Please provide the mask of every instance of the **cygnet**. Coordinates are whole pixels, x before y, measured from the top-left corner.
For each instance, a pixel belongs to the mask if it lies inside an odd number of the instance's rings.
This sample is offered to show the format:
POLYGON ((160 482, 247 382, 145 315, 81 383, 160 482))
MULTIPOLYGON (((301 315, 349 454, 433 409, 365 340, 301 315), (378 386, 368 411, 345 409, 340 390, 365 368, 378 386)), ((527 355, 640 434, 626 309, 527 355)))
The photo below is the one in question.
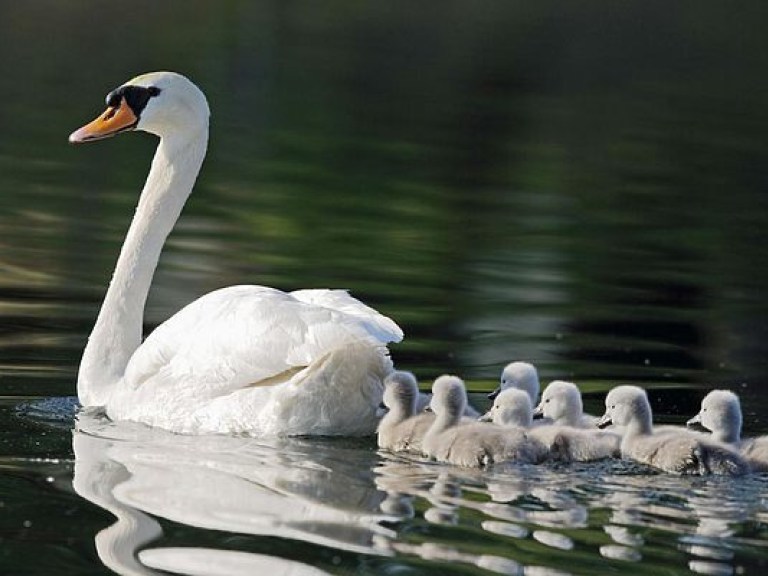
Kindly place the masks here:
POLYGON ((749 472, 749 467, 745 459, 734 450, 721 443, 700 438, 684 432, 678 433, 670 431, 654 435, 651 409, 646 392, 637 386, 622 385, 612 389, 605 398, 606 412, 597 425, 603 427, 613 423, 624 427, 621 449, 622 456, 672 473, 703 475, 708 474, 739 475, 749 472))
POLYGON ((566 461, 593 461, 620 455, 620 435, 611 432, 594 429, 583 429, 566 426, 552 425, 531 427, 533 412, 528 394, 520 390, 508 389, 501 392, 496 398, 492 407, 483 418, 499 425, 527 428, 528 435, 544 443, 553 458, 566 461))
POLYGON ((743 420, 739 397, 733 392, 726 390, 713 390, 702 400, 700 412, 687 422, 688 427, 698 423, 711 432, 713 439, 736 448, 748 462, 753 471, 760 472, 768 472, 768 436, 762 436, 753 438, 741 439, 741 432, 743 420))
POLYGON ((534 417, 543 417, 551 420, 554 424, 579 428, 596 428, 598 418, 584 413, 580 390, 574 383, 557 380, 550 383, 543 392, 541 401, 534 411, 534 417))
POLYGON ((444 375, 435 380, 432 390, 433 394, 430 406, 435 415, 435 420, 423 439, 422 448, 424 455, 437 460, 462 466, 477 467, 505 462, 536 463, 543 461, 547 455, 547 450, 540 442, 529 437, 523 429, 506 430, 488 423, 475 422, 457 427, 467 402, 466 391, 463 381, 455 376, 444 375))
POLYGON ((503 369, 501 374, 499 387, 488 395, 489 400, 494 400, 501 391, 511 388, 523 390, 529 395, 532 405, 535 405, 538 400, 540 389, 539 379, 537 369, 531 364, 527 362, 517 361, 507 364, 503 369))
POLYGON ((404 371, 394 371, 384 379, 384 387, 383 402, 389 410, 379 423, 377 433, 378 447, 395 452, 405 451, 420 453, 422 438, 435 419, 433 414, 416 412, 419 393, 417 381, 412 373, 404 371))

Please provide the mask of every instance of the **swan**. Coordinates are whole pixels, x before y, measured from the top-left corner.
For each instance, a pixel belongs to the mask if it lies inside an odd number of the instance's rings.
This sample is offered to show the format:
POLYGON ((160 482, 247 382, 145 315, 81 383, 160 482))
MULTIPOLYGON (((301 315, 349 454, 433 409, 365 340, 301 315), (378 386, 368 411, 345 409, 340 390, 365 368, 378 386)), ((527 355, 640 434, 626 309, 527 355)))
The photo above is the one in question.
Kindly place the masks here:
POLYGON ((456 376, 442 375, 434 381, 430 406, 435 415, 435 420, 425 435, 422 442, 422 451, 424 455, 436 460, 468 467, 478 467, 505 462, 536 463, 543 461, 548 454, 545 446, 535 439, 530 437, 521 429, 505 430, 490 424, 481 422, 474 422, 458 426, 467 402, 466 389, 462 380, 456 376))
POLYGON ((538 374, 537 370, 533 364, 521 361, 515 361, 506 365, 502 371, 500 379, 500 386, 486 396, 493 401, 498 395, 502 391, 509 388, 515 388, 523 390, 529 394, 533 406, 538 402, 540 387, 538 374))
POLYGON ((580 390, 574 383, 559 380, 555 380, 550 383, 543 392, 541 401, 534 411, 534 417, 543 417, 558 425, 579 428, 595 428, 598 419, 583 412, 583 405, 580 390))
POLYGON ((209 108, 202 91, 184 76, 171 72, 154 72, 134 78, 108 94, 106 112, 70 135, 70 143, 90 142, 135 129, 150 133, 160 138, 145 184, 102 305, 81 360, 77 385, 79 399, 84 406, 103 406, 112 420, 130 420, 180 433, 215 433, 259 435, 360 435, 374 433, 377 423, 376 413, 383 391, 382 380, 393 368, 385 345, 402 340, 403 334, 395 322, 340 290, 301 290, 288 293, 270 287, 243 285, 218 289, 185 306, 141 342, 144 307, 161 249, 194 185, 207 149, 209 108))
POLYGON ((503 391, 497 396, 492 407, 482 419, 498 425, 525 428, 529 436, 540 441, 546 446, 553 457, 567 462, 582 461, 593 461, 620 455, 620 435, 611 432, 598 430, 584 429, 557 425, 533 426, 533 412, 529 396, 524 391, 510 388, 503 391))
POLYGON ((700 412, 687 422, 688 427, 698 423, 712 433, 712 438, 736 448, 748 462, 753 471, 762 472, 768 472, 768 436, 763 436, 741 440, 742 414, 739 397, 734 393, 728 390, 711 390, 702 401, 700 412))
POLYGON ((672 473, 702 475, 706 474, 739 475, 749 472, 749 468, 745 460, 735 451, 721 443, 706 440, 684 432, 667 431, 654 434, 651 407, 645 390, 636 386, 624 385, 613 388, 605 398, 606 412, 597 425, 603 427, 613 423, 624 427, 621 449, 622 456, 672 473))
POLYGON ((422 440, 435 418, 433 413, 417 413, 417 407, 419 395, 418 385, 416 379, 412 373, 405 371, 395 371, 388 375, 384 381, 383 402, 389 410, 378 424, 377 435, 377 440, 379 448, 397 452, 404 451, 420 453, 422 440))

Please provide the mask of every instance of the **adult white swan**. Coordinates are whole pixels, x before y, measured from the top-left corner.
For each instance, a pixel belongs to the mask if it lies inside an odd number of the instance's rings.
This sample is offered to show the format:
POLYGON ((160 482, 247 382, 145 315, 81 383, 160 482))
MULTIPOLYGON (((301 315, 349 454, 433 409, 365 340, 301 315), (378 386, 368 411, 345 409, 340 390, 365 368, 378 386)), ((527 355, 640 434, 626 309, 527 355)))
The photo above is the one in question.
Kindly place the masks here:
POLYGON ((110 418, 136 421, 182 433, 243 433, 255 435, 352 435, 374 433, 377 424, 376 411, 382 397, 382 379, 393 369, 385 344, 402 340, 403 333, 394 322, 340 290, 303 290, 287 293, 263 286, 234 286, 211 292, 185 307, 141 341, 144 306, 161 250, 191 191, 207 149, 209 110, 204 94, 185 77, 168 71, 138 76, 107 95, 107 111, 69 136, 70 143, 81 143, 136 129, 161 137, 132 222, 119 255, 114 274, 82 358, 78 378, 78 394, 82 404, 104 406, 110 418))

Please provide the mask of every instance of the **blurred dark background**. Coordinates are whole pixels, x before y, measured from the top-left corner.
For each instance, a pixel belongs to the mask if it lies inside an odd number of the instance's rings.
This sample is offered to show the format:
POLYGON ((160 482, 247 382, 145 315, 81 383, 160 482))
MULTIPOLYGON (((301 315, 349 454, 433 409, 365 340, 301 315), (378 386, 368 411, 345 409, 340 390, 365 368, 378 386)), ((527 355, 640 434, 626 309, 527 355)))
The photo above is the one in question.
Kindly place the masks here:
POLYGON ((441 372, 458 372, 477 390, 491 388, 505 362, 523 358, 538 364, 543 379, 571 378, 588 390, 602 390, 620 381, 670 389, 661 403, 685 414, 711 386, 732 387, 747 397, 747 424, 756 425, 761 408, 768 405, 768 255, 764 241, 768 215, 768 40, 765 2, 522 2, 514 1, 446 2, 138 1, 123 3, 4 0, 0 10, 0 394, 18 396, 74 394, 77 364, 154 152, 152 137, 134 134, 76 149, 66 143, 67 134, 100 112, 107 92, 139 73, 166 68, 186 74, 206 92, 212 111, 211 143, 200 181, 164 252, 147 311, 148 330, 197 296, 223 285, 254 282, 283 288, 343 287, 399 322, 408 336, 391 350, 398 366, 415 371, 426 383, 441 372))

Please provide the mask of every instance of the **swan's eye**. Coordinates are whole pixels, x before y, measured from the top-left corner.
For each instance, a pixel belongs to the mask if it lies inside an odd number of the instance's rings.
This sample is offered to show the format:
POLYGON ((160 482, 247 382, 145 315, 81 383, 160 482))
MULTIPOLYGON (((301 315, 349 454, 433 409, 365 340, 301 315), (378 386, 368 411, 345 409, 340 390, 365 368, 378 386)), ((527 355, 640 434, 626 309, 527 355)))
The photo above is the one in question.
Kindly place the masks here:
POLYGON ((545 403, 549 403, 551 399, 550 400, 549 398, 545 400, 545 403))
POLYGON ((123 86, 109 93, 106 98, 106 103, 109 108, 116 109, 120 107, 124 98, 126 104, 129 106, 136 116, 140 115, 149 100, 161 93, 161 89, 154 86, 146 87, 127 85, 129 86, 123 86))

